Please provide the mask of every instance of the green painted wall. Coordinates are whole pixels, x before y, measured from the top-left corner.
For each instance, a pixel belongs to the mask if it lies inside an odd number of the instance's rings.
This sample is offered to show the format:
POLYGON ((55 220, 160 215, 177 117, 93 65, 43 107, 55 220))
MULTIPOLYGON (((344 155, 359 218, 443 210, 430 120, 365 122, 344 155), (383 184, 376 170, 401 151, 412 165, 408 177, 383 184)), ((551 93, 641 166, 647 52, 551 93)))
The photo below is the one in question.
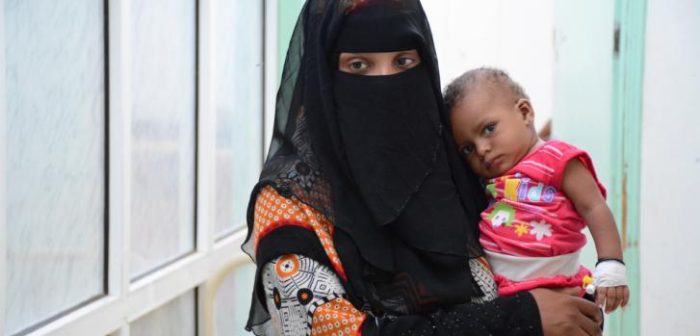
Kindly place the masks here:
POLYGON ((281 78, 285 59, 290 39, 299 14, 304 3, 304 0, 277 0, 277 13, 278 17, 277 24, 277 30, 278 70, 278 79, 281 78))
POLYGON ((614 85, 612 111, 613 121, 613 181, 611 192, 612 208, 621 231, 624 255, 627 266, 632 302, 624 311, 614 315, 610 322, 611 335, 640 335, 640 283, 641 279, 639 254, 640 208, 641 131, 642 120, 644 61, 644 45, 646 18, 646 0, 616 0, 615 19, 617 30, 617 40, 613 66, 614 85))
MULTIPOLYGON (((631 293, 630 305, 623 311, 618 310, 606 320, 606 335, 639 335, 640 281, 639 254, 639 211, 641 115, 642 96, 645 13, 646 1, 620 0, 613 1, 596 0, 587 2, 555 1, 555 85, 553 123, 554 136, 574 143, 590 152, 596 165, 600 178, 608 188, 608 202, 612 209, 622 236, 624 256, 627 264, 631 293)), ((593 242, 584 249, 583 263, 593 267, 596 257, 593 242)))

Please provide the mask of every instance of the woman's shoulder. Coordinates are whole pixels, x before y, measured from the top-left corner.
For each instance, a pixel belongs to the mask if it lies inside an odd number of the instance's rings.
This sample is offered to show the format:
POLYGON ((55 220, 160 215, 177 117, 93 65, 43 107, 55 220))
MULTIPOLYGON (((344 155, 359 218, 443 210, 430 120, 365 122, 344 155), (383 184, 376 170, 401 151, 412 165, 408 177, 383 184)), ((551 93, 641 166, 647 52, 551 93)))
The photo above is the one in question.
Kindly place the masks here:
POLYGON ((294 226, 313 230, 315 226, 323 227, 327 226, 326 230, 331 230, 332 226, 323 216, 320 212, 305 204, 296 198, 283 196, 271 186, 264 186, 259 192, 256 199, 254 213, 254 236, 256 242, 270 232, 278 228, 288 226, 294 226))
POLYGON ((253 234, 255 254, 259 255, 260 251, 268 257, 272 257, 293 251, 320 259, 327 259, 331 265, 340 276, 344 278, 344 271, 333 242, 334 226, 323 213, 293 196, 289 197, 282 196, 273 186, 264 186, 258 193, 255 203, 253 222, 253 234), (265 244, 268 248, 261 249, 264 240, 272 244, 265 244))

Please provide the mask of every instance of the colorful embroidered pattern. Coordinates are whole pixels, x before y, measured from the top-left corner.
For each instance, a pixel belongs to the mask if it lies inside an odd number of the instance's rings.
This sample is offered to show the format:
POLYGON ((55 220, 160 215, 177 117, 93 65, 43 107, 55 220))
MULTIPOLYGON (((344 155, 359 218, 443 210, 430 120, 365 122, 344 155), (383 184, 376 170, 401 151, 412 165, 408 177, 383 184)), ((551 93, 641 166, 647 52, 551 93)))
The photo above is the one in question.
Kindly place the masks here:
POLYGON ((267 306, 274 325, 284 335, 353 335, 359 330, 365 315, 354 308, 344 298, 345 290, 333 271, 312 259, 297 255, 284 255, 268 263, 263 267, 262 274, 263 284, 267 298, 267 306))
POLYGON ((476 298, 472 298, 471 302, 476 303, 484 303, 493 300, 497 297, 498 289, 497 285, 493 278, 494 276, 487 261, 483 256, 478 258, 469 260, 469 264, 471 272, 473 278, 479 286, 483 293, 483 296, 476 298))
POLYGON ((260 192, 256 201, 254 219, 254 240, 256 248, 258 243, 262 237, 277 228, 285 226, 299 226, 314 231, 318 238, 336 273, 343 279, 347 279, 344 268, 337 254, 332 238, 334 231, 334 226, 320 213, 311 207, 294 198, 290 199, 279 195, 275 189, 269 186, 265 186, 260 192))
POLYGON ((319 306, 313 314, 312 325, 312 331, 311 335, 318 336, 334 336, 357 335, 361 335, 361 326, 366 316, 356 309, 346 300, 342 298, 337 298, 319 306))
POLYGON ((280 257, 277 262, 275 268, 277 276, 281 279, 286 279, 295 275, 299 272, 299 258, 295 255, 285 255, 287 256, 280 257))

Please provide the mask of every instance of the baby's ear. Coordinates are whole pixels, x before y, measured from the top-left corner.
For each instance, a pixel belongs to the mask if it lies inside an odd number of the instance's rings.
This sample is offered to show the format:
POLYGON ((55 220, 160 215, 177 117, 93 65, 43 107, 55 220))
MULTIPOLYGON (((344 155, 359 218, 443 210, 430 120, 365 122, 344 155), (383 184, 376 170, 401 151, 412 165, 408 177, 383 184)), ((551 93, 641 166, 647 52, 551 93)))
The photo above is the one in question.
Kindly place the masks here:
POLYGON ((534 123, 534 110, 529 100, 529 99, 524 98, 520 98, 516 103, 516 107, 519 112, 520 112, 524 119, 524 120, 530 124, 534 123))

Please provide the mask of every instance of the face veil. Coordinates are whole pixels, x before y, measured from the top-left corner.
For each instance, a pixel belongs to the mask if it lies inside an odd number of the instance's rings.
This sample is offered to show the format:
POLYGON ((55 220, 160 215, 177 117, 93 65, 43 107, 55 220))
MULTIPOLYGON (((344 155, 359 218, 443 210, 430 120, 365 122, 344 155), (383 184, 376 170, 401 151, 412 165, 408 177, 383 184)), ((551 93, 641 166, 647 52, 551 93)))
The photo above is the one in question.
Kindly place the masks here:
MULTIPOLYGON (((297 253, 320 259, 324 258, 309 241, 295 240, 260 241, 254 252, 251 236, 255 198, 261 187, 272 186, 284 197, 294 197, 321 212, 336 226, 333 241, 347 271, 346 288, 354 305, 394 314, 428 311, 439 305, 465 302, 481 293, 470 275, 467 258, 481 255, 477 234, 478 213, 485 205, 484 195, 475 176, 464 165, 452 144, 448 116, 441 97, 437 63, 430 28, 420 3, 416 0, 308 0, 301 12, 290 43, 277 100, 273 137, 259 182, 252 193, 248 213, 249 235, 243 247, 261 265, 280 254, 297 253), (421 64, 404 72, 388 76, 361 76, 342 73, 336 70, 339 52, 381 52, 416 49, 421 57, 421 64)), ((249 327, 264 323, 267 318, 259 288, 253 298, 249 327)))

